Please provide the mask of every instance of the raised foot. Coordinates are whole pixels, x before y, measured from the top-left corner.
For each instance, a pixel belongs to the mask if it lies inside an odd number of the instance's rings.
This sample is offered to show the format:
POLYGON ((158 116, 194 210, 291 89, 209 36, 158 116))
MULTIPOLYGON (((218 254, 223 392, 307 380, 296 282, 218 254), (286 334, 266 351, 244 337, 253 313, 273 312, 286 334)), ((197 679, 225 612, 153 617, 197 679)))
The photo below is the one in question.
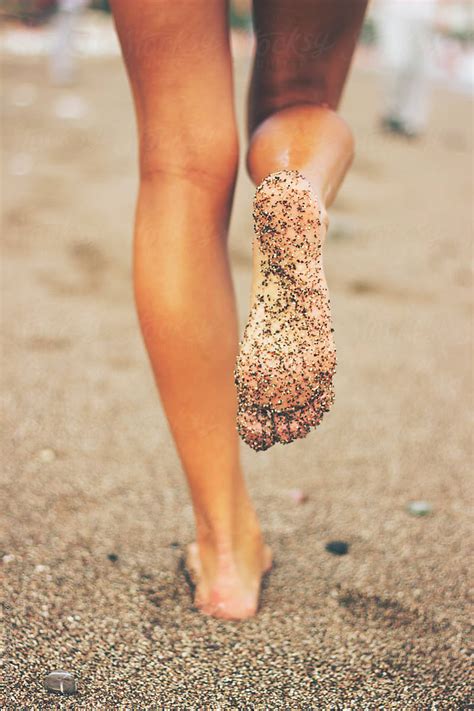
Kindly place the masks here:
POLYGON ((257 187, 254 204, 255 238, 254 243, 255 260, 253 301, 245 328, 234 373, 239 402, 237 425, 239 436, 255 450, 264 450, 279 442, 286 444, 298 438, 305 437, 312 428, 318 425, 334 400, 332 379, 337 367, 328 291, 322 262, 322 242, 325 226, 316 196, 309 181, 298 171, 281 171, 270 175, 257 187))
POLYGON ((251 562, 244 574, 234 557, 228 555, 217 557, 213 573, 205 573, 198 544, 193 543, 188 546, 185 565, 195 586, 195 593, 194 604, 203 614, 225 619, 245 619, 254 616, 258 609, 260 588, 263 575, 270 571, 272 564, 272 554, 269 546, 263 545, 257 559, 251 562))

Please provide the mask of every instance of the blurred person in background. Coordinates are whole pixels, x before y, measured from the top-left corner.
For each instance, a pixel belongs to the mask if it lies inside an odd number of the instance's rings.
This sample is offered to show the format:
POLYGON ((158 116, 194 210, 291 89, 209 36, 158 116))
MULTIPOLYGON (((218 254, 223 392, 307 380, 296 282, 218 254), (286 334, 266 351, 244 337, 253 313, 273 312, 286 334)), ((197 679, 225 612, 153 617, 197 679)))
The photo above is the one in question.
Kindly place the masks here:
POLYGON ((49 62, 49 70, 52 83, 60 86, 72 84, 76 79, 77 69, 74 51, 74 34, 77 30, 83 11, 88 7, 90 0, 58 0, 58 8, 53 20, 53 34, 49 62))
POLYGON ((383 89, 382 128, 387 131, 413 138, 423 133, 427 123, 429 107, 430 80, 429 76, 432 51, 432 42, 437 0, 376 0, 374 11, 381 56, 383 89))
POLYGON ((227 1, 223 0, 112 0, 111 4, 132 89, 138 129, 140 185, 136 212, 134 250, 134 287, 139 320, 161 398, 191 491, 198 540, 188 547, 187 567, 196 583, 195 605, 206 614, 233 619, 255 615, 262 576, 271 568, 272 558, 247 490, 240 460, 238 434, 257 451, 304 436, 318 423, 331 404, 335 356, 328 297, 321 252, 327 229, 327 213, 354 155, 353 135, 337 110, 365 12, 367 0, 255 0, 253 7, 256 48, 248 100, 247 169, 257 188, 254 208, 257 232, 253 246, 254 267, 251 310, 239 351, 237 314, 227 250, 227 233, 239 158, 238 136, 235 118, 227 1))

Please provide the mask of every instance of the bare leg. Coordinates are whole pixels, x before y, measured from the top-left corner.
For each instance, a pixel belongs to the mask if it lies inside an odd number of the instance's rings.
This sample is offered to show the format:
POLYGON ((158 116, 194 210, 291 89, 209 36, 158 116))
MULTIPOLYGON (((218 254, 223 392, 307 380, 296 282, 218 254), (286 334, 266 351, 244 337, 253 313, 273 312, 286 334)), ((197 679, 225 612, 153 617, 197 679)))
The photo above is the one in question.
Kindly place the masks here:
POLYGON ((270 566, 270 550, 263 544, 257 517, 248 496, 241 469, 235 423, 237 402, 231 373, 237 350, 237 327, 235 306, 226 248, 227 227, 238 162, 238 150, 233 105, 226 5, 222 0, 181 0, 175 4, 159 0, 112 0, 113 9, 135 101, 140 149, 140 186, 136 216, 134 256, 134 281, 137 307, 143 335, 164 406, 190 488, 196 518, 197 542, 188 550, 188 563, 197 579, 196 605, 210 615, 238 618, 255 614, 262 572, 270 566))
POLYGON ((280 0, 254 0, 254 11, 257 47, 249 95, 249 148, 247 158, 249 174, 258 187, 255 208, 257 235, 254 242, 254 276, 251 312, 245 330, 235 371, 239 400, 239 431, 244 440, 256 449, 265 449, 279 441, 285 443, 306 435, 321 419, 333 401, 332 376, 335 370, 335 355, 328 296, 322 261, 322 248, 327 228, 327 208, 333 200, 353 157, 353 138, 349 128, 336 112, 366 7, 366 0, 301 0, 297 3, 280 0))

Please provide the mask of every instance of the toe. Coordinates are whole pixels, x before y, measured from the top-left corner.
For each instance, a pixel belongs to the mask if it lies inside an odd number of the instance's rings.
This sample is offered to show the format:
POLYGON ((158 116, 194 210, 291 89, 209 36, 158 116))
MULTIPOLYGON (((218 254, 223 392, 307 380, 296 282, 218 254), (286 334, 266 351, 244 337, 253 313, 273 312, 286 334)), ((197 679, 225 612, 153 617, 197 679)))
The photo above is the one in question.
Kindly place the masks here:
POLYGON ((254 414, 249 410, 240 410, 237 416, 237 425, 239 434, 245 442, 251 446, 261 438, 261 425, 256 419, 254 414))
POLYGON ((243 410, 238 413, 237 421, 238 431, 240 436, 249 446, 258 451, 267 449, 274 444, 275 438, 271 417, 262 410, 255 409, 253 410, 243 410))
POLYGON ((262 448, 267 449, 272 446, 275 442, 275 435, 273 423, 271 416, 269 414, 262 412, 260 421, 262 426, 262 448))
POLYGON ((290 430, 292 434, 294 439, 303 438, 310 432, 311 424, 308 420, 305 410, 303 410, 295 413, 291 421, 290 426, 290 430))
POLYGON ((276 435, 281 443, 288 443, 292 441, 293 437, 289 427, 290 421, 289 416, 285 413, 274 413, 273 418, 274 426, 276 435))
POLYGON ((315 397, 301 412, 300 417, 300 421, 305 425, 311 428, 315 427, 320 424, 322 415, 319 397, 315 397))

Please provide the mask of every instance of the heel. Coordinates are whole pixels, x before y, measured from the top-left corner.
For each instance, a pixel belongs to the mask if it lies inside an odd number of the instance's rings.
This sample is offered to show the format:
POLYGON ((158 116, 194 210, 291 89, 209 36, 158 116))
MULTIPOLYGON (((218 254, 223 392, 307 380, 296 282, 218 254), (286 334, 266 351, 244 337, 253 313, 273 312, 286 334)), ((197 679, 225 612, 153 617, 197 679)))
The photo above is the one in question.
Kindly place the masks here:
POLYGON ((294 288, 306 289, 317 274, 317 262, 321 255, 321 224, 319 203, 309 180, 297 170, 284 170, 268 175, 256 189, 253 213, 255 234, 259 242, 261 251, 266 259, 265 269, 269 272, 277 275, 292 283, 294 288))

